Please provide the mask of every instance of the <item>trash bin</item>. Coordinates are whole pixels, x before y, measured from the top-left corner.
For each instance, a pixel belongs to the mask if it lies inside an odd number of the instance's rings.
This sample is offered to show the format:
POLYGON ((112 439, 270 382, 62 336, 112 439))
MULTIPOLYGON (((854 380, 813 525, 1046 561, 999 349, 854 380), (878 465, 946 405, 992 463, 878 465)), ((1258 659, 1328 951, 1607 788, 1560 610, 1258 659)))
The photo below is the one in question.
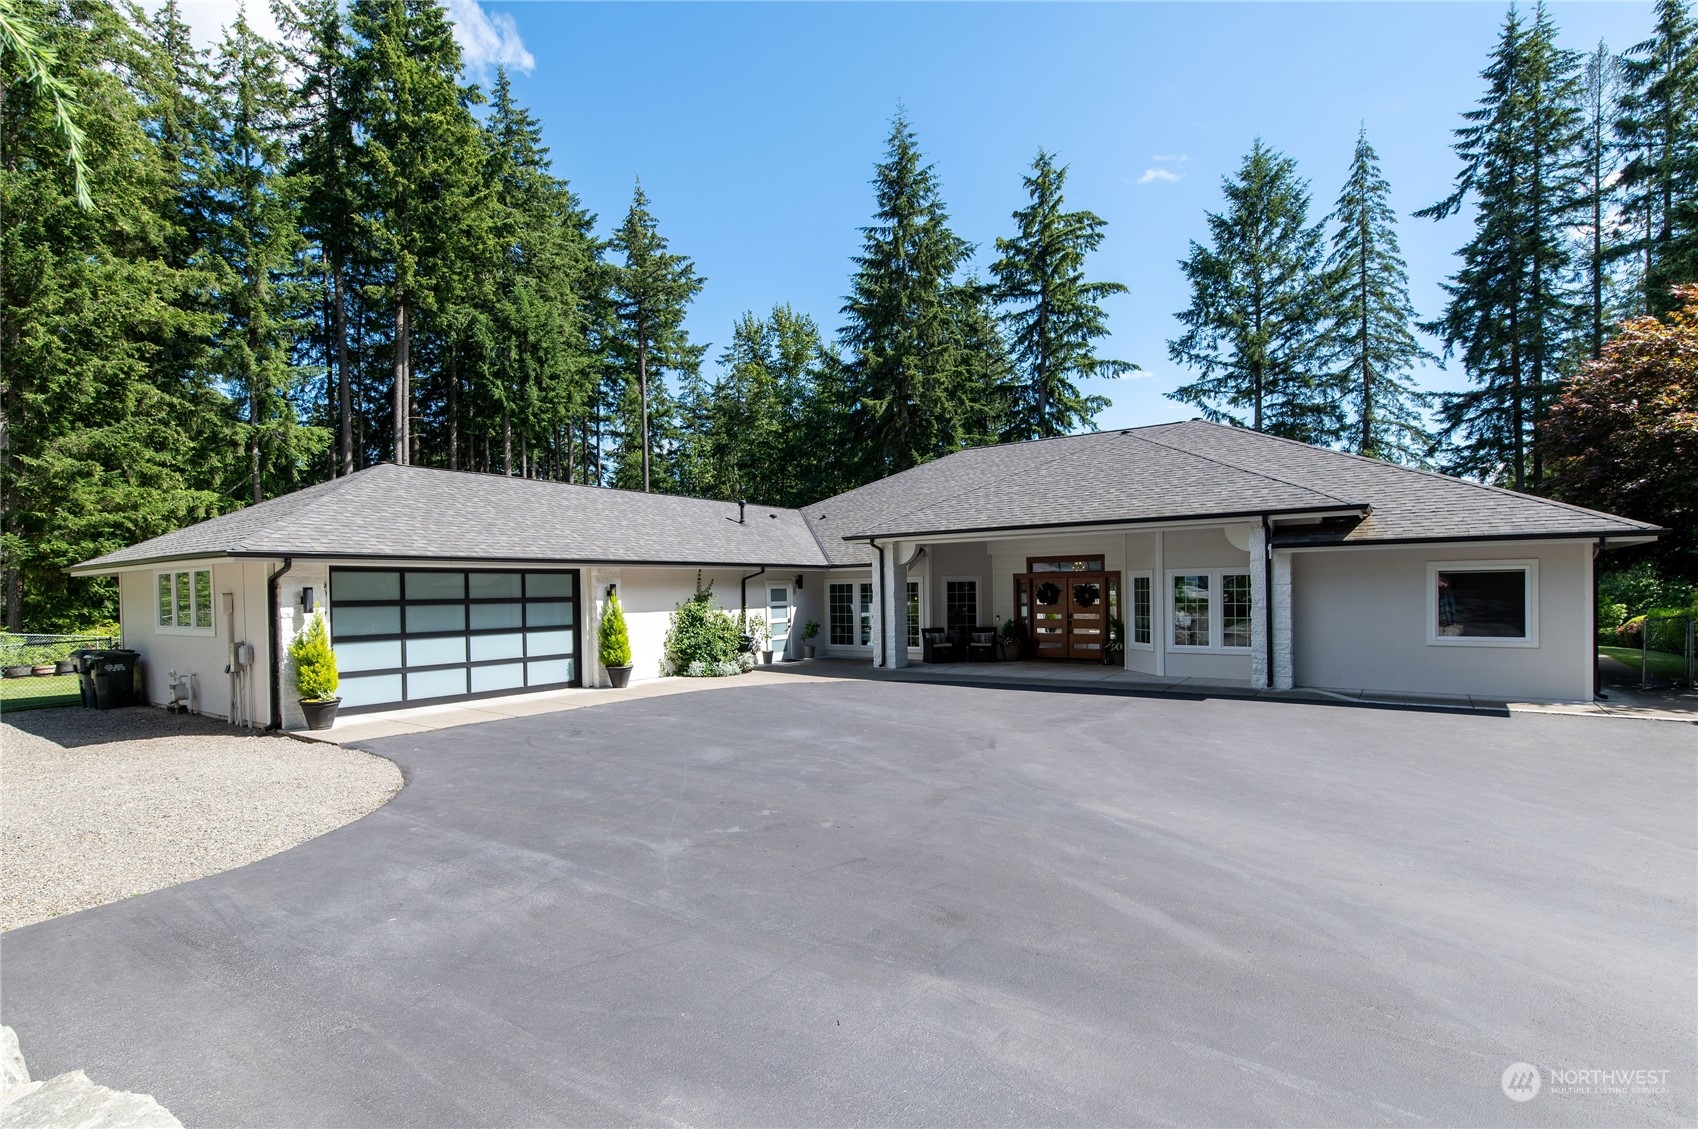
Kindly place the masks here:
POLYGON ((75 661, 82 706, 86 708, 96 708, 96 696, 93 679, 93 666, 91 657, 102 652, 95 649, 84 648, 74 651, 71 657, 75 661))
POLYGON ((91 676, 96 709, 103 710, 130 706, 135 703, 134 676, 139 654, 136 650, 97 650, 91 653, 88 662, 92 669, 91 676))

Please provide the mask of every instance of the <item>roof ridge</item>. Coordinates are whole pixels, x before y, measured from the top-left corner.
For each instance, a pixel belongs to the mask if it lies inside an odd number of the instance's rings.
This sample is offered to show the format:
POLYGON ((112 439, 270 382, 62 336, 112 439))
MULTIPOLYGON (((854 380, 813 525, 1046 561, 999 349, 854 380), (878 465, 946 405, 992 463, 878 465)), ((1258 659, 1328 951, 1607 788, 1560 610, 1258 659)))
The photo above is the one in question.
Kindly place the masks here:
POLYGON ((1239 432, 1329 455, 1355 460, 1376 468, 1384 468, 1458 484, 1523 501, 1539 502, 1565 511, 1608 518, 1612 520, 1633 522, 1651 528, 1661 528, 1652 524, 1532 494, 1493 485, 1421 467, 1410 466, 1335 448, 1321 446, 1247 428, 1226 428, 1232 432, 1239 432))
MULTIPOLYGON (((1346 507, 1356 507, 1362 504, 1347 501, 1329 492, 1304 483, 1296 482, 1261 471, 1245 467, 1205 454, 1169 444, 1160 443, 1143 436, 1134 436, 1141 441, 1203 459, 1221 466, 1268 480, 1301 489, 1333 500, 1346 507)), ((1228 427, 1227 430, 1243 430, 1228 427)), ((1189 422, 1208 422, 1206 421, 1185 421, 1189 422)), ((1209 426, 1225 426, 1213 424, 1209 426)))
MULTIPOLYGON (((408 471, 425 471, 504 481, 529 483, 546 487, 562 487, 601 492, 607 494, 675 500, 710 505, 732 506, 738 504, 736 500, 713 499, 691 494, 677 494, 601 485, 525 477, 500 472, 441 467, 424 464, 399 464, 388 459, 354 473, 387 468, 408 471)), ((745 502, 751 508, 763 508, 782 512, 801 513, 801 508, 754 502, 745 502)))

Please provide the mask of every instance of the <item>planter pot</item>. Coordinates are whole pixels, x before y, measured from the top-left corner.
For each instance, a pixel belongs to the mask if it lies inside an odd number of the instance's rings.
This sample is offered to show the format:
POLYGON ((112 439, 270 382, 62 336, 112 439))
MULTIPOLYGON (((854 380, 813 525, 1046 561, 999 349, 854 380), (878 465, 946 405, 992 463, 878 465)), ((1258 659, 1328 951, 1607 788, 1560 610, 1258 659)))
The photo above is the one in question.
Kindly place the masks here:
POLYGON ((4 676, 8 678, 24 678, 33 676, 33 667, 29 664, 21 664, 4 667, 4 676))
POLYGON ((32 672, 34 676, 41 677, 51 676, 56 673, 56 663, 46 663, 32 666, 32 672))
POLYGON ((624 665, 626 666, 608 667, 607 669, 613 688, 624 688, 628 685, 633 665, 624 665))
POLYGON ((764 665, 771 665, 773 661, 773 651, 769 649, 763 649, 761 653, 762 657, 762 661, 764 665))
POLYGON ((79 672, 76 659, 65 659, 58 662, 55 668, 55 673, 60 674, 70 674, 79 672))
POLYGON ((298 700, 306 719, 308 730, 324 730, 333 727, 340 701, 340 697, 321 701, 298 700))
POLYGON ((755 641, 753 635, 743 634, 739 636, 739 653, 746 654, 752 654, 754 650, 754 645, 755 641))
POLYGON ((802 649, 804 659, 814 659, 816 650, 815 645, 811 644, 804 644, 802 649))

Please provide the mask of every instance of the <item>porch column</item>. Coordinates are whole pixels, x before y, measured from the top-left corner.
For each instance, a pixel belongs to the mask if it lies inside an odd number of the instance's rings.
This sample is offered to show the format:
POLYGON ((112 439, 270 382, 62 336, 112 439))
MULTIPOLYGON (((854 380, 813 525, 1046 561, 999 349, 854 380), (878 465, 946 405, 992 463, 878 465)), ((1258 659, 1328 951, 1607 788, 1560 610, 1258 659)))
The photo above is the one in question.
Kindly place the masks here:
POLYGON ((1268 551, 1266 531, 1259 525, 1252 530, 1249 551, 1252 617, 1251 628, 1251 684, 1254 689, 1269 686, 1268 675, 1269 641, 1267 637, 1269 620, 1267 598, 1268 551))
POLYGON ((884 547, 883 567, 875 581, 875 640, 887 667, 901 668, 908 666, 906 603, 906 569, 903 562, 913 549, 910 545, 892 542, 884 547))
POLYGON ((1274 689, 1291 689, 1294 684, 1294 664, 1292 610, 1291 554, 1289 550, 1275 550, 1273 557, 1273 590, 1271 594, 1273 615, 1273 636, 1271 643, 1274 689))

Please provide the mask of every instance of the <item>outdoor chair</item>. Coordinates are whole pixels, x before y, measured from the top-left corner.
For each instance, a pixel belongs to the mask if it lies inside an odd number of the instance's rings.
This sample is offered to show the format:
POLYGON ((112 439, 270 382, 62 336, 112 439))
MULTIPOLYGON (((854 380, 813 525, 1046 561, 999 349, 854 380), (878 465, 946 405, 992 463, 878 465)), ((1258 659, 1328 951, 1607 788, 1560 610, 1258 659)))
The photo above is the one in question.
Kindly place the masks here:
POLYGON ((968 661, 979 661, 989 662, 997 660, 996 633, 995 627, 977 626, 967 630, 966 652, 968 661))
POLYGON ((958 640, 952 637, 952 633, 943 628, 929 628, 922 630, 922 658, 925 663, 956 662, 961 661, 964 653, 958 640))

